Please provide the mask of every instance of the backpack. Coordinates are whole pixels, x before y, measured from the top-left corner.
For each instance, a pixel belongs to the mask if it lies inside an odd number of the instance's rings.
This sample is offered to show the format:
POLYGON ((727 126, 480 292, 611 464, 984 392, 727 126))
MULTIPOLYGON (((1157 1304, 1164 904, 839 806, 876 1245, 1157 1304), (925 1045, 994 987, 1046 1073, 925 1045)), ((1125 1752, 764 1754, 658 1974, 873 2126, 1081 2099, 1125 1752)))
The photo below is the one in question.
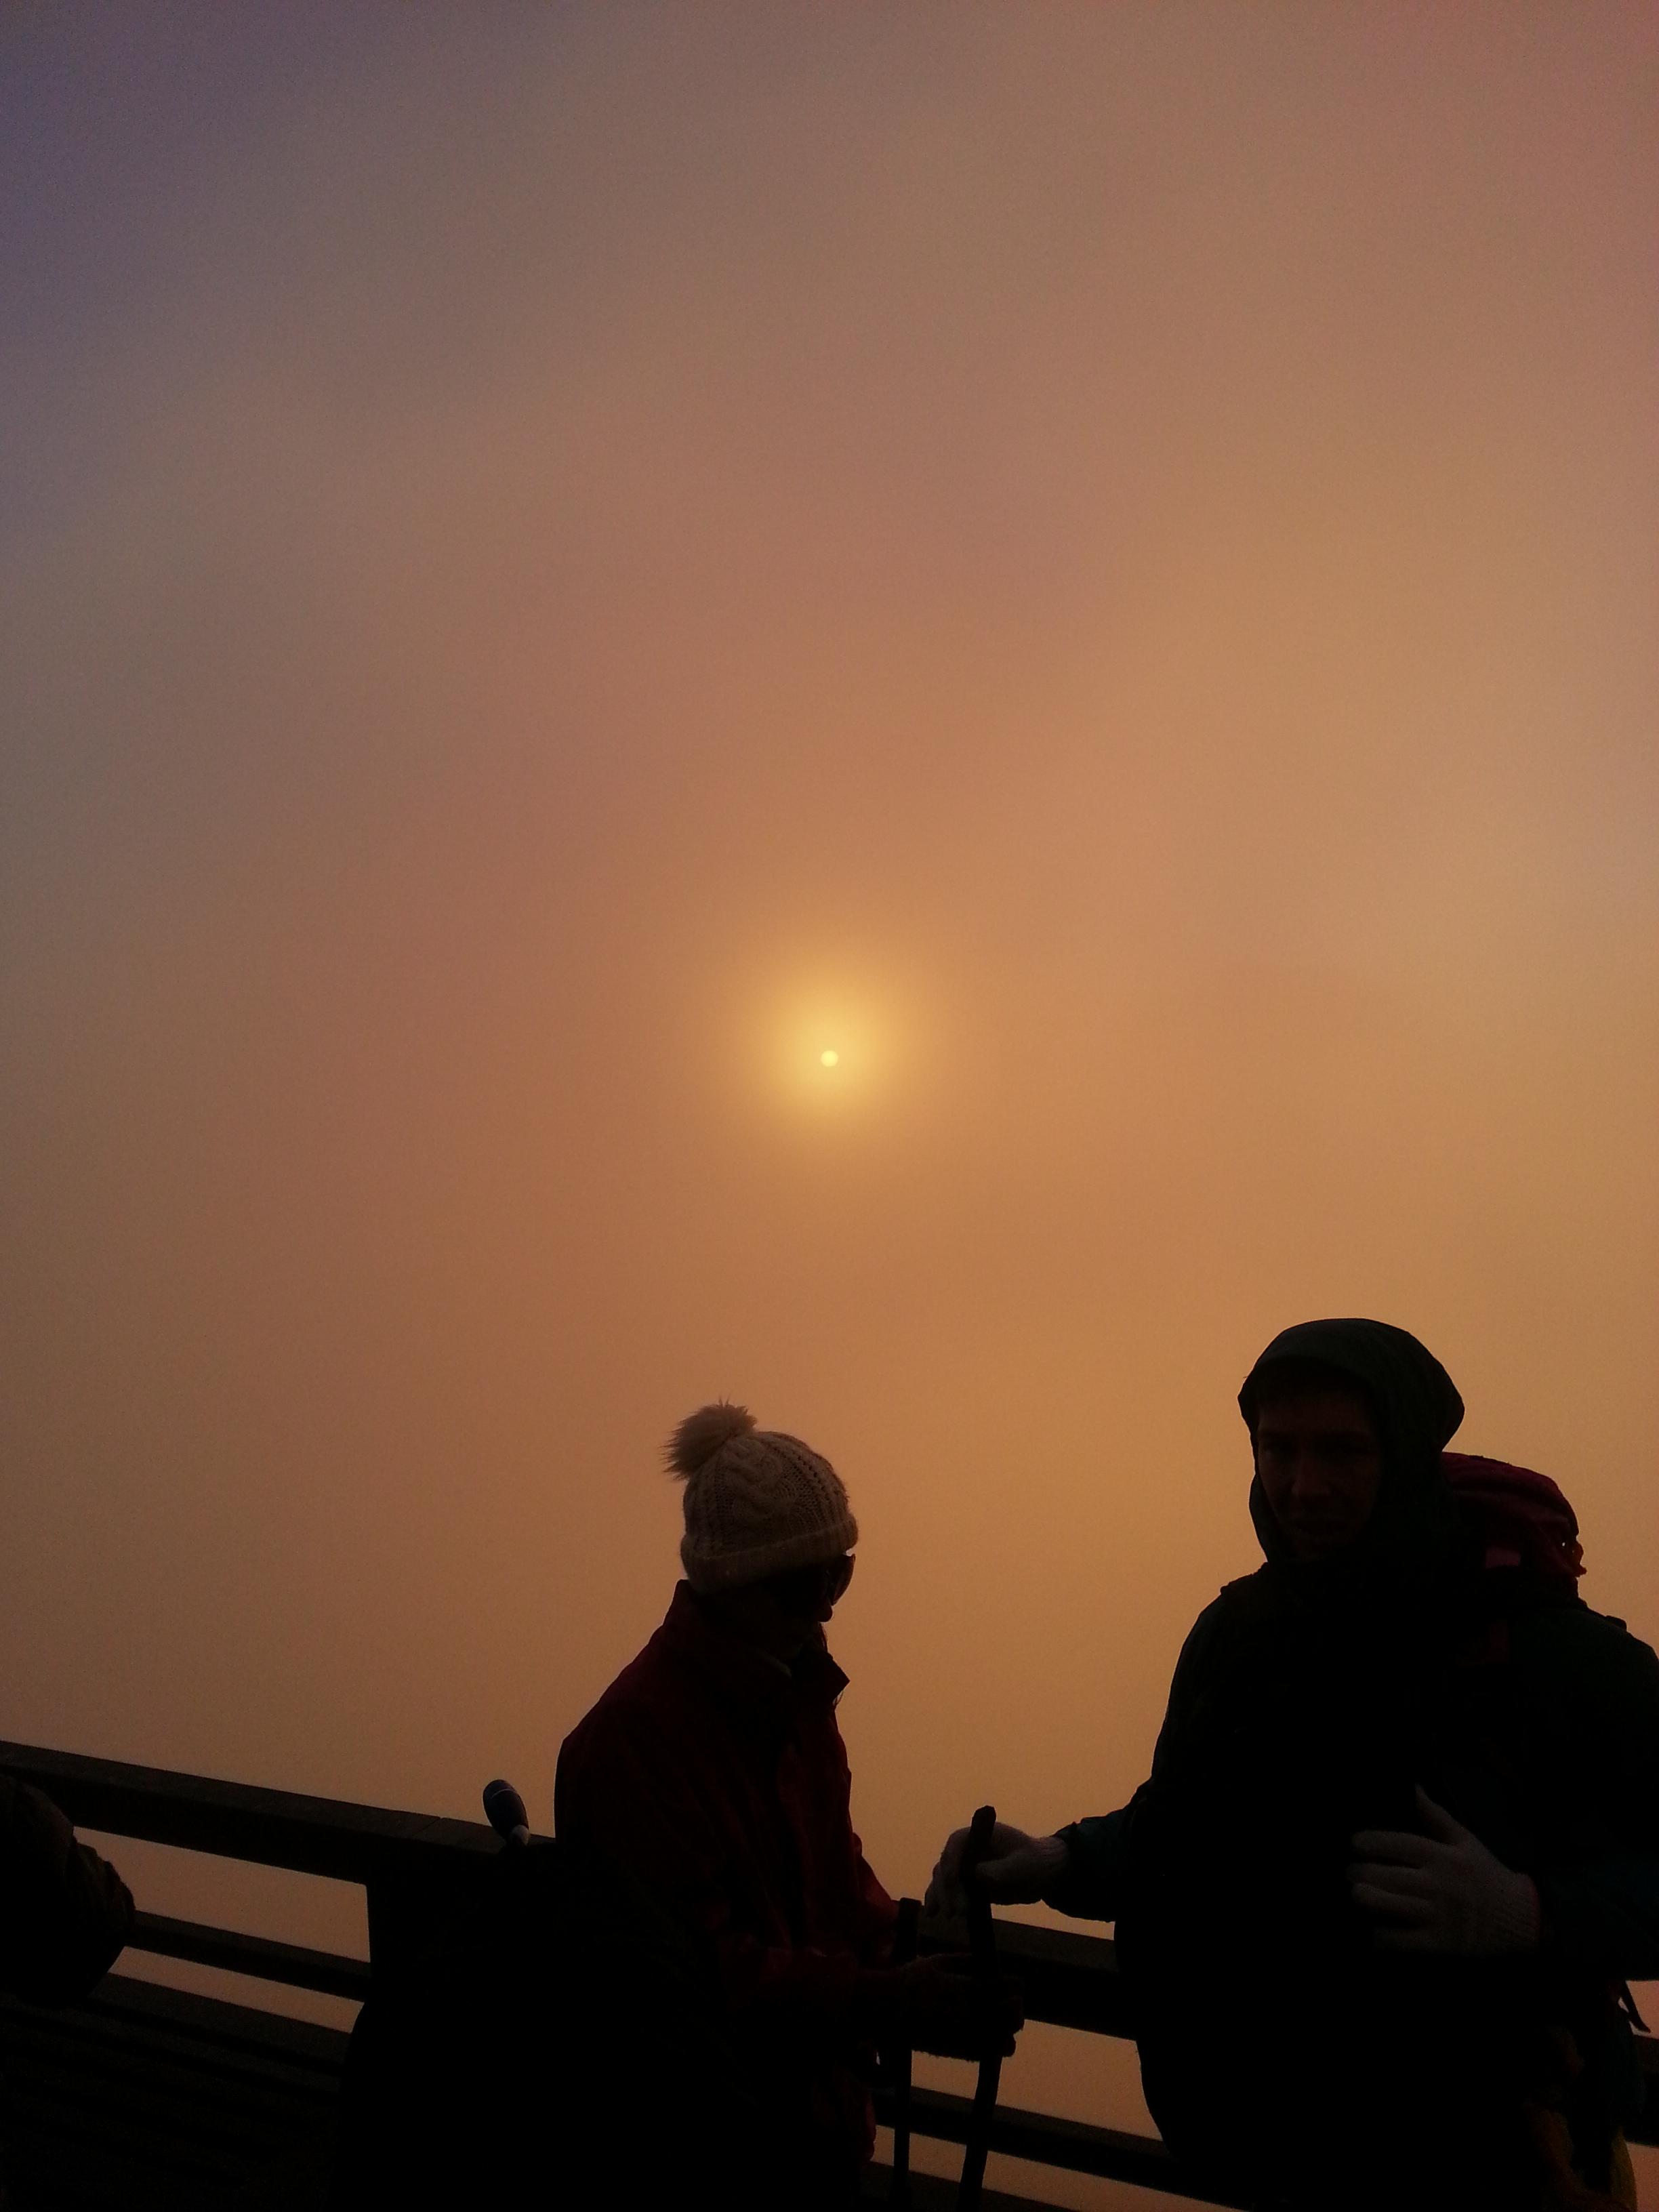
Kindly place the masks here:
POLYGON ((1482 1569, 1487 1571, 1522 1570, 1570 1590, 1584 1571, 1577 1515, 1555 1481, 1540 1473, 1489 1457, 1448 1451, 1442 1455, 1445 1480, 1462 1516, 1480 1545, 1482 1569))
POLYGON ((713 2201, 758 2209, 757 2112, 726 2034, 720 1995, 707 1962, 653 1902, 610 1869, 584 1863, 556 1840, 505 1850, 491 1865, 471 1915, 377 1980, 353 2030, 343 2074, 332 2206, 510 2202, 569 2208, 713 2201))

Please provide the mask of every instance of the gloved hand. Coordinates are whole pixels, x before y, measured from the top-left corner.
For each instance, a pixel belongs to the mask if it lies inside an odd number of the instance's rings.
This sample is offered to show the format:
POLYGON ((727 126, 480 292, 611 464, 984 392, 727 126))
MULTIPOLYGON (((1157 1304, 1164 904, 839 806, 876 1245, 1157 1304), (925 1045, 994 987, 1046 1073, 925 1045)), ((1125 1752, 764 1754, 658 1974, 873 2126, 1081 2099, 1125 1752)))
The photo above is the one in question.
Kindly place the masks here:
MULTIPOLYGON (((995 1823, 990 1851, 977 1865, 973 1878, 993 1899, 1011 1903, 1036 1901, 1065 1875, 1069 1857, 1068 1848, 1059 1836, 1034 1837, 1000 1820, 995 1823)), ((965 1917, 969 1900, 963 1870, 971 1831, 965 1827, 951 1833, 936 1866, 926 1895, 924 1910, 932 1917, 954 1919, 965 1917)))
POLYGON ((1372 1919, 1375 1942, 1382 1948, 1439 1955, 1493 1956, 1534 1948, 1540 1941, 1542 1911, 1533 1880, 1503 1865, 1480 1840, 1433 1802, 1419 1787, 1415 1794, 1425 1832, 1362 1831, 1351 1838, 1355 1857, 1347 1872, 1353 1901, 1372 1919))
POLYGON ((976 2060, 990 2054, 1012 2055, 1015 2036, 1024 2023, 1023 2004, 1017 1984, 1004 1975, 981 1981, 964 1956, 946 1955, 915 1960, 900 1967, 874 1971, 861 1976, 858 2009, 860 2026, 878 2041, 901 2042, 936 2055, 976 2060))

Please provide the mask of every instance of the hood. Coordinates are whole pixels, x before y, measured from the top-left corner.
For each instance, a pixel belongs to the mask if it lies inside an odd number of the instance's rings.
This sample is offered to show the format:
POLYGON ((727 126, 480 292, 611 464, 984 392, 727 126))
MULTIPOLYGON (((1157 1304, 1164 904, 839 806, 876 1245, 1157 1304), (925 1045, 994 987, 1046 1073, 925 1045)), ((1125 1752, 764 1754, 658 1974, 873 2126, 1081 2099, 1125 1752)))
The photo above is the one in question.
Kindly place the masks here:
POLYGON ((1440 1455, 1463 1419, 1464 1405, 1449 1376, 1426 1347, 1407 1331, 1377 1321, 1334 1318, 1297 1324, 1276 1336, 1255 1362, 1239 1392, 1239 1407, 1254 1438, 1255 1405, 1262 1380, 1274 1366, 1290 1363, 1317 1364, 1358 1388, 1370 1407, 1383 1446, 1384 1473, 1375 1510, 1360 1538, 1331 1559, 1306 1565, 1297 1563, 1255 1479, 1249 1498, 1251 1517, 1268 1563, 1310 1582, 1420 1583, 1433 1577, 1450 1555, 1456 1519, 1440 1455))

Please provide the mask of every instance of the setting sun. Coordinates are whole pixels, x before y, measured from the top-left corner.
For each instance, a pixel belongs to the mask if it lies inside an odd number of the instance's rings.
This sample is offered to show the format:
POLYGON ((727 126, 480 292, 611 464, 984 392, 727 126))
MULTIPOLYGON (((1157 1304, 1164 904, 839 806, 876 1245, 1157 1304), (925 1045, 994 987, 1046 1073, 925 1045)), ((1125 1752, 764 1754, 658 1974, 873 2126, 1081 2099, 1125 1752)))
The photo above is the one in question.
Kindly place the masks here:
POLYGON ((834 1049, 825 1049, 820 1055, 821 1065, 827 1069, 835 1067, 839 1062, 839 1053, 834 1049))

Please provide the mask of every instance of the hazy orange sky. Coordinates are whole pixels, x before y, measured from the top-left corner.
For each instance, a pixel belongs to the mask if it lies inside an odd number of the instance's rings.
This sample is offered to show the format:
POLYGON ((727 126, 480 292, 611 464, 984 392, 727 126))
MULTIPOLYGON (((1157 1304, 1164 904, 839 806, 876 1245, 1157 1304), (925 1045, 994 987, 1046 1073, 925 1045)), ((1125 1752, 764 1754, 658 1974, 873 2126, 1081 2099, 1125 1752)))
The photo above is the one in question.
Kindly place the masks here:
POLYGON ((0 1289, 6 1345, 0 1732, 84 1751, 465 1814, 506 1770, 545 1824, 559 1739, 661 1614, 674 1576, 678 1503, 658 1455, 679 1415, 723 1392, 834 1458, 864 1527, 859 1577, 836 1623, 860 1829, 890 1887, 916 1889, 943 1832, 986 1796, 1035 1825, 1116 1804, 1144 1772, 1179 1640, 1220 1582, 1255 1564, 1237 1381, 1280 1325, 1322 1312, 1375 1313, 1422 1334, 1464 1390, 1465 1443, 1554 1473, 1580 1509, 1592 1601, 1659 1634, 1654 1267, 1659 1250, 1655 15, 1644 4, 583 7, 66 4, 0 23, 0 1289))

